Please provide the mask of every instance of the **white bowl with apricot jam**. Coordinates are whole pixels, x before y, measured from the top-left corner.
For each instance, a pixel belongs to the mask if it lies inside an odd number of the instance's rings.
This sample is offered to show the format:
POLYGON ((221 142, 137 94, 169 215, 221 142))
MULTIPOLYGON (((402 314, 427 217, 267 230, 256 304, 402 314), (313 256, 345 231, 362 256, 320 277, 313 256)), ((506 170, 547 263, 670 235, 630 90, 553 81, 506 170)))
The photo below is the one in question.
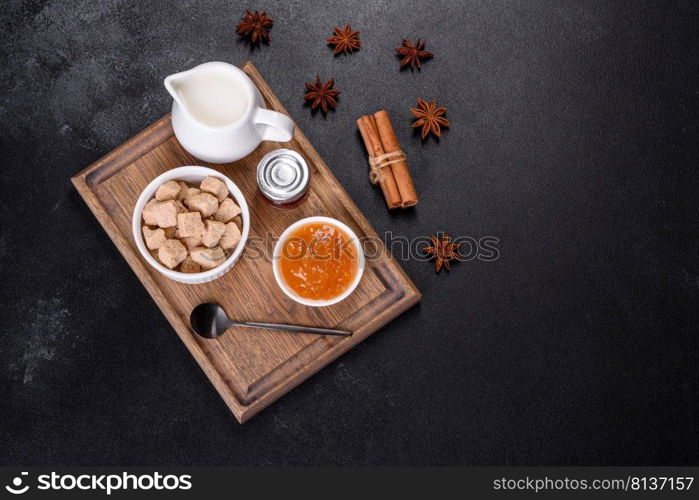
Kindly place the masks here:
POLYGON ((328 306, 339 302, 351 294, 360 282, 365 266, 365 259, 360 240, 348 226, 337 220, 327 217, 314 216, 302 219, 289 226, 281 235, 274 248, 273 261, 273 269, 276 280, 282 291, 293 300, 302 304, 315 307, 328 306))

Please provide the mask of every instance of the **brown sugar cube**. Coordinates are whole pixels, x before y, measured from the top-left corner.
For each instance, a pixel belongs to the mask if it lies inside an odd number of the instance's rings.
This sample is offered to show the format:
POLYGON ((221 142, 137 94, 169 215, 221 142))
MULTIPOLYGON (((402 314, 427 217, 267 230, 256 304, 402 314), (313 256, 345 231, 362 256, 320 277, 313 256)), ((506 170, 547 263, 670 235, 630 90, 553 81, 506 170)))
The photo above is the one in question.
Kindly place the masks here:
POLYGON ((201 189, 194 187, 188 187, 185 193, 184 193, 182 201, 187 205, 189 204, 189 200, 194 196, 201 193, 201 189))
POLYGON ((220 204, 218 209, 214 215, 214 219, 218 221, 226 223, 241 213, 240 207, 230 198, 225 198, 220 204))
POLYGON ((189 186, 186 182, 180 181, 179 180, 178 184, 180 188, 177 198, 178 201, 182 202, 185 200, 189 186))
POLYGON ((189 253, 193 261, 201 265, 202 269, 211 269, 218 266, 225 261, 225 255, 222 249, 218 246, 212 248, 198 247, 194 249, 189 253))
POLYGON ((205 230, 201 238, 202 242, 205 246, 210 248, 216 246, 224 233, 226 228, 224 223, 218 221, 206 220, 205 223, 205 230))
POLYGON ((172 239, 167 239, 158 250, 158 256, 161 263, 170 269, 174 269, 178 265, 187 257, 187 249, 178 240, 172 239))
POLYGON ((176 226, 172 226, 172 227, 165 228, 163 229, 166 239, 171 239, 178 238, 177 228, 176 226))
POLYGON ((181 213, 189 212, 188 208, 180 201, 178 200, 174 200, 175 206, 178 214, 181 213))
POLYGON ((192 237, 199 237, 203 233, 205 228, 199 212, 188 212, 184 213, 177 214, 177 233, 179 238, 192 237))
POLYGON ((233 249, 237 245, 241 238, 241 234, 240 230, 236 224, 231 221, 226 224, 224 233, 221 238, 219 243, 222 249, 227 250, 233 249))
POLYGON ((194 262, 190 256, 187 256, 182 262, 180 266, 180 272, 187 273, 196 273, 201 272, 201 264, 194 262))
POLYGON ((175 226, 177 223, 177 210, 175 201, 171 200, 166 200, 168 201, 159 202, 152 207, 156 222, 159 227, 164 228, 175 226))
POLYGON ((166 237, 164 230, 159 228, 154 230, 151 229, 147 226, 143 226, 142 229, 144 240, 148 249, 151 250, 155 250, 160 248, 167 238, 166 237))
POLYGON ((169 181, 159 187, 155 193, 155 197, 158 201, 175 200, 180 192, 180 185, 175 181, 169 181))
POLYGON ((191 210, 200 212, 203 218, 211 216, 218 210, 218 201, 211 193, 201 193, 192 197, 189 201, 188 205, 191 210))
POLYGON ((143 210, 142 216, 144 221, 146 225, 153 226, 157 226, 157 220, 155 215, 154 208, 159 202, 154 198, 146 203, 143 210))
POLYGON ((189 252, 195 248, 201 246, 202 246, 202 241, 200 235, 199 236, 187 237, 181 238, 180 240, 185 246, 189 252))
POLYGON ((216 197, 217 201, 221 202, 229 195, 229 191, 225 183, 216 177, 208 176, 201 182, 200 189, 204 192, 210 193, 216 197))

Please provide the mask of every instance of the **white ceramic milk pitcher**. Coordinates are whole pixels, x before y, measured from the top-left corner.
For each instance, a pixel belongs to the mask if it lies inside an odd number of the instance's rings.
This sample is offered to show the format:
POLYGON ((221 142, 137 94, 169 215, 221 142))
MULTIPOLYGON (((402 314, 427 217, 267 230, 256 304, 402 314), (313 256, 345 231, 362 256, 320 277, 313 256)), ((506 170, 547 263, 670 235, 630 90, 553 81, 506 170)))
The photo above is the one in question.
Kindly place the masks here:
POLYGON ((248 155, 264 140, 283 142, 291 140, 294 130, 294 123, 290 118, 280 113, 265 109, 262 96, 250 78, 239 68, 225 62, 208 62, 186 71, 168 76, 163 83, 174 99, 171 118, 175 135, 182 146, 192 155, 207 162, 216 163, 226 163, 238 160, 248 155))

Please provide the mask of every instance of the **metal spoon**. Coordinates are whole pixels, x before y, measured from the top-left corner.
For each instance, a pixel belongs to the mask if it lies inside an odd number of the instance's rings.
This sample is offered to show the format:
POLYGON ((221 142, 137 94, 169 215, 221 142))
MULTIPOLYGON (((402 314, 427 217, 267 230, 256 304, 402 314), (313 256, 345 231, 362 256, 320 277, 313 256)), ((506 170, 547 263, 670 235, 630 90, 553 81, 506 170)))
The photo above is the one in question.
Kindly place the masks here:
POLYGON ((350 336, 352 332, 339 330, 302 326, 282 324, 230 321, 222 307, 214 303, 204 303, 195 307, 190 316, 190 325, 195 332, 201 336, 207 338, 215 338, 223 334, 226 330, 232 326, 237 326, 279 330, 298 333, 344 336, 350 336))

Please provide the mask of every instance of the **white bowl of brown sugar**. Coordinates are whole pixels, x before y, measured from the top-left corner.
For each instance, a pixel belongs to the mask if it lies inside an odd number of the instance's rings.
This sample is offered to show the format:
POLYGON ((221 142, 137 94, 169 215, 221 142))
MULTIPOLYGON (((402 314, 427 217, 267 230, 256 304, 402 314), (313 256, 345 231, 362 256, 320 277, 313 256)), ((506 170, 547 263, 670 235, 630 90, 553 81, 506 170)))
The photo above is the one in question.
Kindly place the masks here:
POLYGON ((248 206, 240 189, 226 176, 215 170, 200 166, 183 166, 164 173, 149 183, 139 197, 134 208, 132 222, 134 240, 143 258, 154 268, 169 278, 182 283, 193 284, 205 283, 219 278, 233 267, 242 254, 250 230, 250 215, 248 206))

